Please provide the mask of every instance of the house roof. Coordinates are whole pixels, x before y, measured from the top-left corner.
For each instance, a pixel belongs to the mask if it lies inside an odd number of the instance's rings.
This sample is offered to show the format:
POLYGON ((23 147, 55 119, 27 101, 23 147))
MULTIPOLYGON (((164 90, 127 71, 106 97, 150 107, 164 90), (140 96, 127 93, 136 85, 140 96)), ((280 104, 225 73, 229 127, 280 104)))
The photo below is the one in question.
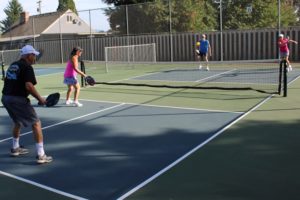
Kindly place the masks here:
POLYGON ((58 31, 62 31, 64 33, 81 33, 90 31, 89 25, 79 18, 75 13, 70 10, 65 10, 67 11, 54 12, 37 15, 29 16, 27 21, 22 23, 21 20, 14 23, 11 28, 2 34, 1 39, 26 37, 29 36, 37 36, 42 34, 46 34, 61 33, 58 31), (59 27, 59 21, 64 18, 63 22, 61 29, 59 27), (66 19, 69 19, 67 24, 66 19))
POLYGON ((65 11, 63 12, 54 12, 42 14, 38 15, 30 16, 28 22, 24 23, 17 22, 12 25, 11 29, 10 29, 2 34, 2 38, 9 37, 25 36, 32 35, 40 34, 46 29, 53 23, 63 14, 71 11, 65 11))

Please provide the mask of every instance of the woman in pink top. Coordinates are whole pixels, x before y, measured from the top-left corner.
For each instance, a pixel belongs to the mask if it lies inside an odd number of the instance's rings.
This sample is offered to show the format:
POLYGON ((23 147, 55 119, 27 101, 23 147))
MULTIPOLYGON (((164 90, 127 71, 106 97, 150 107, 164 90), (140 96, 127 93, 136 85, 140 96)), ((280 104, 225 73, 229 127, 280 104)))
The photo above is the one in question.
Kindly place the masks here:
POLYGON ((290 71, 292 70, 292 67, 288 58, 289 58, 289 52, 288 43, 291 42, 297 44, 297 41, 291 40, 287 37, 288 38, 284 38, 284 35, 283 34, 279 34, 279 38, 278 42, 280 53, 280 57, 281 59, 285 59, 288 65, 288 66, 287 70, 290 71))
POLYGON ((64 85, 65 83, 68 87, 68 90, 66 96, 66 105, 70 105, 72 104, 76 106, 81 107, 82 105, 78 100, 80 89, 80 85, 77 79, 77 74, 79 74, 84 77, 86 77, 86 73, 85 75, 78 67, 79 63, 78 64, 78 59, 81 55, 83 50, 79 47, 74 47, 71 53, 70 58, 67 63, 66 66, 64 74, 64 85), (70 97, 74 87, 75 91, 74 96, 74 101, 71 100, 70 97))

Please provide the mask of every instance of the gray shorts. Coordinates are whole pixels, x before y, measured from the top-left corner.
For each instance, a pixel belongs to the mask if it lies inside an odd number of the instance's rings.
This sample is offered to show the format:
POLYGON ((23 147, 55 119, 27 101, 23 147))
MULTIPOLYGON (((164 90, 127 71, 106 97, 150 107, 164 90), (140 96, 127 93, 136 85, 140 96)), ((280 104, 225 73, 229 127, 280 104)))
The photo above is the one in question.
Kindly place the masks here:
POLYGON ((32 105, 31 104, 29 99, 24 97, 14 96, 3 95, 1 100, 3 105, 6 109, 9 115, 15 123, 25 127, 30 126, 40 121, 32 105))
POLYGON ((280 52, 280 57, 283 58, 288 57, 289 56, 289 52, 280 52))

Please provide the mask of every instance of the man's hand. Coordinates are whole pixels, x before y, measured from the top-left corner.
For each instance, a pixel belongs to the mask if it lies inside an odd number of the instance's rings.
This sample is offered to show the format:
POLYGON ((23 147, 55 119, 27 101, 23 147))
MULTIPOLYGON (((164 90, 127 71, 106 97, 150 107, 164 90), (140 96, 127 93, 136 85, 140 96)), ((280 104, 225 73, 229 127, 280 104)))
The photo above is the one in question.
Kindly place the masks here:
POLYGON ((41 105, 46 105, 46 101, 45 98, 41 97, 38 102, 38 105, 43 106, 41 105))

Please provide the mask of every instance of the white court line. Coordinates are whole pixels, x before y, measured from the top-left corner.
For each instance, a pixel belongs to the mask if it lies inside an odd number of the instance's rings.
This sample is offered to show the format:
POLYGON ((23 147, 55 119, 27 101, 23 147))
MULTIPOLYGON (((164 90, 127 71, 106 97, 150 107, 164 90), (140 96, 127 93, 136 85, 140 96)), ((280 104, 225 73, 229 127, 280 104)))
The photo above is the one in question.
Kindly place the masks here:
MULTIPOLYGON (((141 75, 136 76, 121 80, 119 80, 119 81, 128 80, 133 80, 131 79, 135 80, 134 79, 142 77, 151 75, 156 74, 162 73, 160 72, 154 72, 152 73, 141 75)), ((114 82, 118 82, 118 81, 114 81, 114 82)))
MULTIPOLYGON (((47 126, 43 127, 42 130, 57 126, 63 124, 79 119, 92 115, 102 112, 112 109, 116 108, 117 107, 123 106, 124 104, 120 103, 122 104, 120 104, 110 107, 100 110, 87 114, 77 117, 67 120, 54 124, 47 126)), ((6 140, 10 140, 13 138, 11 137, 9 138, 5 138, 7 139, 0 140, 0 144, 2 142, 8 141, 6 140)), ((21 136, 22 136, 32 133, 32 131, 28 131, 30 132, 26 132, 20 135, 21 136)))
POLYGON ((248 111, 244 114, 239 117, 224 127, 209 138, 205 141, 194 148, 190 151, 185 154, 166 167, 155 174, 151 177, 146 180, 130 190, 126 193, 121 196, 122 197, 117 198, 117 200, 122 200, 126 198, 149 183, 163 174, 169 170, 188 157, 196 151, 198 150, 209 142, 222 133, 236 123, 255 110, 259 107, 264 103, 273 97, 275 95, 271 95, 265 99, 248 111))
POLYGON ((0 170, 0 174, 2 174, 3 175, 17 180, 20 181, 27 183, 46 190, 49 191, 65 196, 71 198, 78 200, 86 200, 88 199, 84 198, 74 195, 58 190, 44 185, 38 183, 33 181, 31 181, 27 179, 25 179, 21 177, 17 176, 1 171, 0 170))
POLYGON ((207 78, 200 79, 194 82, 201 82, 206 80, 209 79, 216 77, 220 75, 226 74, 232 72, 232 71, 236 71, 238 69, 234 69, 220 73, 210 76, 206 77, 207 78))
POLYGON ((41 75, 37 75, 37 77, 49 76, 53 75, 62 74, 65 72, 54 72, 56 73, 45 74, 41 75))
POLYGON ((149 104, 137 103, 132 103, 122 102, 106 101, 102 101, 86 99, 79 99, 83 101, 84 101, 100 103, 105 103, 124 104, 130 105, 145 106, 151 107, 166 108, 170 108, 186 110, 202 111, 213 112, 233 113, 239 114, 243 114, 245 112, 237 111, 230 111, 222 110, 204 109, 199 108, 183 107, 170 106, 160 105, 149 104))

